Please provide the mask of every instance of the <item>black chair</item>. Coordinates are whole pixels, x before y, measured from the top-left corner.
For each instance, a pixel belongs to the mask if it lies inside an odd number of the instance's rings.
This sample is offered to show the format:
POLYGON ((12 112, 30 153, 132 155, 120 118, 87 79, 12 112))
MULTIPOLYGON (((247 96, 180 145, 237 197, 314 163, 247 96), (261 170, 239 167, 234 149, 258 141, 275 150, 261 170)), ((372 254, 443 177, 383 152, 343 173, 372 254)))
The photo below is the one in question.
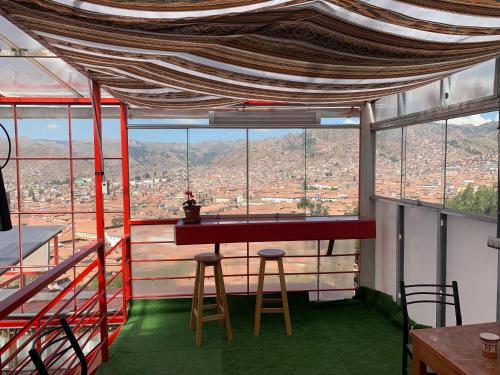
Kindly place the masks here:
POLYGON ((403 312, 403 342, 402 365, 402 375, 407 375, 411 373, 408 369, 408 356, 412 357, 412 347, 409 341, 409 330, 414 328, 408 313, 408 305, 423 303, 430 303, 454 306, 455 311, 456 325, 461 327, 462 323, 462 319, 457 281, 452 281, 452 285, 430 284, 421 284, 405 285, 404 281, 400 281, 401 304, 403 312), (447 292, 451 287, 452 293, 447 292), (424 296, 435 296, 434 300, 433 298, 424 296), (417 299, 423 296, 423 299, 417 299))
POLYGON ((65 318, 60 318, 61 327, 50 329, 39 335, 39 339, 35 340, 29 352, 29 354, 39 374, 44 375, 49 375, 48 369, 53 365, 66 353, 73 349, 80 363, 80 375, 88 375, 88 368, 85 356, 70 326, 65 318), (52 353, 47 356, 46 363, 42 359, 43 352, 53 345, 65 341, 66 339, 69 343, 69 345, 63 344, 60 350, 56 353, 52 353), (45 342, 39 350, 35 349, 37 341, 50 334, 54 334, 52 338, 45 342))

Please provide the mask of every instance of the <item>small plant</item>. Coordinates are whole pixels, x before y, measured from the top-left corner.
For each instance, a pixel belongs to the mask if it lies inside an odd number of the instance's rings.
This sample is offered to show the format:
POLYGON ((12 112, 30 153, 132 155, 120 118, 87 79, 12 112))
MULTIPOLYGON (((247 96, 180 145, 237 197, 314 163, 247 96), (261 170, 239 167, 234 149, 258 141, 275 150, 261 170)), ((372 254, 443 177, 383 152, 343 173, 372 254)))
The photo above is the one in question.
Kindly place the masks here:
POLYGON ((183 206, 186 207, 192 207, 197 205, 197 202, 193 195, 192 191, 188 190, 185 193, 186 197, 187 195, 187 200, 183 202, 183 206))
POLYGON ((200 217, 200 213, 201 205, 197 204, 197 202, 192 192, 189 190, 184 193, 187 197, 187 201, 183 202, 183 207, 185 214, 184 223, 189 224, 193 224, 198 223, 201 221, 200 217))

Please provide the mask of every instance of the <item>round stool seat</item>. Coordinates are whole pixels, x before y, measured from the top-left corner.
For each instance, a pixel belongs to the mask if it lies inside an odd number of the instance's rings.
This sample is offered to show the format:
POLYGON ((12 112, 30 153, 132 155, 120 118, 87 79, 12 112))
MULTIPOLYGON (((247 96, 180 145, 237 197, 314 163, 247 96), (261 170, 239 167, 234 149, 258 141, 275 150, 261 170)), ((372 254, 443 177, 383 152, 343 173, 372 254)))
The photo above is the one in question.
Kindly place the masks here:
POLYGON ((216 263, 220 261, 223 257, 223 255, 222 254, 214 253, 199 253, 194 256, 194 260, 198 262, 209 263, 216 263))
POLYGON ((258 255, 265 258, 272 259, 283 257, 286 253, 284 250, 280 249, 276 249, 269 248, 271 249, 263 249, 259 251, 258 250, 258 255))

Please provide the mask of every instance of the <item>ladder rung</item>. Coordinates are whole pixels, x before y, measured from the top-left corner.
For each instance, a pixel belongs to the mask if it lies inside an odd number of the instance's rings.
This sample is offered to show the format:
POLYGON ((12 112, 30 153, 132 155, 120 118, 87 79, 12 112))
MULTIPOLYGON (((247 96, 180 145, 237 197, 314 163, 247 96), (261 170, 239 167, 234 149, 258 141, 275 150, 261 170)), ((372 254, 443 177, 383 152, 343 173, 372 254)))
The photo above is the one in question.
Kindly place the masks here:
POLYGON ((211 321, 224 319, 224 314, 214 314, 216 315, 204 316, 202 319, 203 322, 207 321, 211 321))
POLYGON ((262 308, 261 312, 264 313, 283 313, 284 311, 284 309, 282 308, 262 308))
POLYGON ((216 304, 208 304, 210 305, 205 305, 203 306, 203 310, 216 309, 218 305, 216 304))

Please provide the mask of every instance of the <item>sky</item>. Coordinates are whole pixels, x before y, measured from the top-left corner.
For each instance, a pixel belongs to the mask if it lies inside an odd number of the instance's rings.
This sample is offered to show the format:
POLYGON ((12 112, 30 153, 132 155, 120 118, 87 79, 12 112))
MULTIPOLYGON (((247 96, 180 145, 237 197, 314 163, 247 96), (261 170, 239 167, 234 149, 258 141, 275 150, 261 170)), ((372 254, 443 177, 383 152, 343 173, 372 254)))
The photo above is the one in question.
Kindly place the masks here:
MULTIPOLYGON (((152 119, 142 120, 129 121, 130 124, 146 123, 150 125, 172 125, 173 129, 129 129, 129 139, 144 142, 160 142, 165 143, 186 142, 186 129, 175 129, 175 125, 208 125, 208 119, 152 119)), ((69 137, 68 123, 66 119, 27 119, 18 121, 18 132, 20 137, 27 136, 36 139, 63 141, 68 141, 69 137)), ((189 142, 196 143, 220 140, 233 141, 246 139, 246 129, 216 129, 189 129, 189 142)), ((93 136, 92 121, 88 119, 72 119, 72 140, 90 140, 93 136)), ((280 137, 292 133, 302 133, 302 129, 251 129, 249 135, 251 140, 259 140, 276 137, 280 137)), ((120 129, 119 120, 112 119, 103 121, 103 139, 119 139, 120 129)), ((329 118, 322 121, 322 125, 335 125, 360 123, 358 118, 329 118)), ((14 132, 13 119, 0 119, 0 123, 6 126, 11 136, 14 132)))
MULTIPOLYGON (((68 141, 68 121, 64 119, 27 119, 18 121, 18 128, 19 136, 28 136, 32 138, 61 141, 68 141)), ((183 129, 129 129, 129 139, 144 142, 154 142, 169 143, 180 142, 185 143, 187 131, 183 129)), ((216 141, 220 140, 229 141, 244 140, 246 136, 246 129, 189 129, 189 143, 198 143, 206 141, 216 141)), ((77 140, 89 140, 93 138, 92 121, 88 119, 72 119, 72 139, 77 140)), ((489 112, 448 120, 455 125, 472 125, 477 126, 494 120, 498 121, 498 112, 489 112)), ((302 133, 303 129, 251 129, 249 135, 250 140, 259 140, 276 137, 280 137, 292 133, 302 133)), ((208 119, 170 119, 154 120, 136 120, 135 123, 162 124, 160 125, 171 124, 173 128, 177 125, 195 124, 208 126, 208 119)), ((120 129, 119 120, 112 119, 103 121, 103 139, 119 139, 120 129)), ((321 119, 324 125, 348 124, 360 122, 358 118, 321 119)), ((13 120, 9 119, 0 119, 0 123, 7 127, 8 132, 12 135, 14 131, 13 120)))

